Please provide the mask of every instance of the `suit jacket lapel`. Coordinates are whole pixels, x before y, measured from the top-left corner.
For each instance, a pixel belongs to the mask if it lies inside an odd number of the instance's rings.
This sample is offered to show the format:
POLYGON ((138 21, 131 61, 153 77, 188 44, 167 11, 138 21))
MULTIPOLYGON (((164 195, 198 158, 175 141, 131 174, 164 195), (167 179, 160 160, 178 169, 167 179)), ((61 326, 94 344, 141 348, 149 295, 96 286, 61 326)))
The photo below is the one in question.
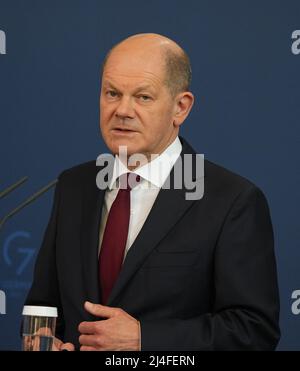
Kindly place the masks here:
MULTIPOLYGON (((119 295, 150 253, 183 215, 194 203, 194 201, 187 201, 185 197, 187 191, 184 187, 181 189, 174 189, 172 180, 174 172, 174 167, 169 176, 171 185, 170 189, 161 189, 145 223, 136 239, 130 248, 119 276, 109 298, 108 305, 115 306, 119 295)), ((181 137, 183 147, 182 156, 186 153, 196 154, 181 137)), ((194 166, 192 172, 194 181, 196 178, 196 172, 194 166)))
POLYGON ((186 211, 194 202, 184 200, 184 195, 178 190, 164 190, 162 189, 159 194, 142 229, 128 252, 121 271, 116 283, 109 298, 108 305, 115 306, 118 296, 135 273, 143 263, 144 261, 161 239, 165 236, 186 211))
MULTIPOLYGON (((82 272, 83 280, 86 296, 84 299, 94 303, 100 303, 100 291, 98 271, 98 248, 101 213, 104 200, 105 190, 99 190, 95 184, 91 187, 90 185, 85 188, 83 198, 82 224, 81 233, 81 246, 82 268, 82 272)), ((96 174, 95 172, 94 183, 96 179, 96 174)))

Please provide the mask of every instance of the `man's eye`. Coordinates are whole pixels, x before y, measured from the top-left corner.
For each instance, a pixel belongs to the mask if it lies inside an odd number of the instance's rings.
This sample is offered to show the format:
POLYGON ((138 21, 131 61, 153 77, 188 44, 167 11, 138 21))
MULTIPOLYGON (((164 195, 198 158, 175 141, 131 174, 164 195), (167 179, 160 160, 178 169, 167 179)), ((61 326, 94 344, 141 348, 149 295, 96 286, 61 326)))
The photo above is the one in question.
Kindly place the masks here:
POLYGON ((143 101, 147 101, 151 100, 151 97, 146 95, 142 95, 138 98, 141 98, 139 99, 143 101))
POLYGON ((118 94, 116 93, 118 92, 112 91, 108 91, 107 94, 108 96, 114 98, 115 96, 116 98, 118 94))

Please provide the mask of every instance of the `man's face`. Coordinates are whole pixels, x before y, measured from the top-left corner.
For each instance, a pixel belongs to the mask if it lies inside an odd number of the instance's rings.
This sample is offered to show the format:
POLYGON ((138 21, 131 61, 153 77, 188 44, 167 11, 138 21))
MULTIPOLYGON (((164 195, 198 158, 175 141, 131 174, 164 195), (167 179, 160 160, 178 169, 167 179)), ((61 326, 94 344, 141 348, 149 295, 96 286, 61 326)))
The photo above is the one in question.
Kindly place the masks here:
POLYGON ((178 133, 178 129, 173 124, 173 120, 176 106, 175 101, 165 84, 164 65, 161 55, 154 56, 148 52, 132 52, 127 49, 118 51, 113 51, 106 64, 102 78, 100 102, 100 125, 103 138, 111 152, 115 154, 119 152, 119 146, 127 146, 128 155, 135 153, 140 153, 147 156, 160 153, 174 140, 178 133))

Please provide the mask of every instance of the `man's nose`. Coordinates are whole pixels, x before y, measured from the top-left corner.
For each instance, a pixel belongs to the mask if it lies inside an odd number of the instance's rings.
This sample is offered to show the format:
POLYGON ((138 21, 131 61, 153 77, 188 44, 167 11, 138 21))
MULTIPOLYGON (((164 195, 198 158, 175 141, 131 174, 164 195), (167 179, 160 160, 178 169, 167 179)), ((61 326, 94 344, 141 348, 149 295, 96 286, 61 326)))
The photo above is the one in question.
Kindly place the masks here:
POLYGON ((116 116, 120 118, 134 118, 134 114, 133 103, 130 97, 126 97, 124 96, 120 99, 119 104, 116 110, 116 116))

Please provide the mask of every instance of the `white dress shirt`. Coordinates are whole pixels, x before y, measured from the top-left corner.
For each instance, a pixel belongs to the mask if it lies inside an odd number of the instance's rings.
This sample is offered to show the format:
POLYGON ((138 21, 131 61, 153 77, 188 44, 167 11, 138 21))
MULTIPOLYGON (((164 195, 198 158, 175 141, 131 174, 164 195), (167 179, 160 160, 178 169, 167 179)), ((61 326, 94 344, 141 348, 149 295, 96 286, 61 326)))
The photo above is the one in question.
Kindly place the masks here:
MULTIPOLYGON (((169 175, 172 168, 179 156, 182 150, 182 146, 178 136, 166 149, 164 152, 151 161, 131 172, 141 176, 141 181, 130 192, 130 217, 127 241, 125 249, 124 258, 140 231, 149 214, 159 192, 165 181, 169 175)), ((112 178, 108 188, 105 194, 100 225, 99 248, 99 252, 101 247, 103 236, 108 215, 110 208, 118 193, 118 179, 121 175, 130 171, 121 161, 119 157, 115 155, 115 159, 112 178)))

